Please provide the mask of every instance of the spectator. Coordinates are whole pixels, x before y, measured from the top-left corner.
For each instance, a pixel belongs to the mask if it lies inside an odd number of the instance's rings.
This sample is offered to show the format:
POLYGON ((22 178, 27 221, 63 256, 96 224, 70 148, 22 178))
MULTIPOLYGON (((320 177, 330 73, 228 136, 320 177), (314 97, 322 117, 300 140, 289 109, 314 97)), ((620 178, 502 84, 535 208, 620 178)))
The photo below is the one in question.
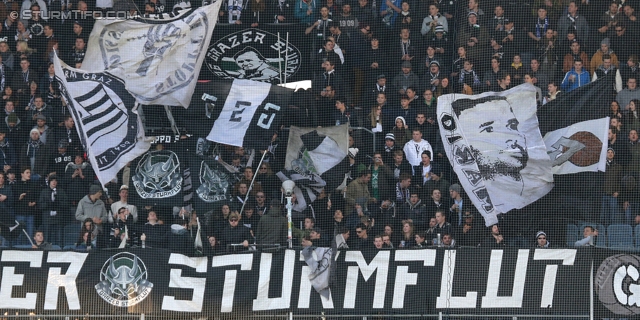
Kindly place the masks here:
POLYGON ((622 80, 620 72, 616 66, 612 64, 611 56, 606 54, 602 56, 603 63, 597 67, 593 73, 592 80, 593 82, 600 78, 606 77, 607 75, 611 75, 611 77, 612 89, 619 93, 622 89, 622 80))
POLYGON ((45 242, 44 232, 41 230, 37 230, 34 235, 33 237, 34 243, 33 241, 32 247, 33 249, 48 250, 54 250, 54 246, 49 242, 45 242))
POLYGON ((402 223, 402 234, 399 243, 398 248, 410 248, 415 246, 416 244, 415 239, 414 226, 412 221, 410 220, 403 220, 402 223))
POLYGON ((48 163, 49 153, 48 146, 40 141, 40 133, 38 129, 32 129, 30 132, 30 139, 26 144, 22 146, 20 154, 20 165, 27 166, 31 169, 32 179, 36 181, 48 173, 48 163))
POLYGON ((429 151, 429 155, 433 155, 433 150, 431 144, 422 138, 422 131, 415 129, 412 132, 412 139, 404 144, 403 150, 408 162, 413 166, 419 166, 422 160, 422 153, 425 151, 429 151))
POLYGON ((238 213, 234 212, 229 215, 229 221, 227 226, 223 229, 219 239, 221 244, 228 247, 227 248, 228 251, 243 251, 247 250, 250 241, 252 241, 252 237, 249 231, 249 229, 239 223, 240 217, 238 213), (235 245, 237 246, 230 246, 235 245))
POLYGON ((90 217, 100 230, 102 228, 102 224, 107 221, 108 217, 105 205, 101 199, 103 192, 102 188, 98 185, 90 185, 89 193, 80 200, 77 207, 75 214, 76 220, 81 221, 81 222, 90 217))
POLYGON ((397 145, 403 146, 409 141, 410 137, 410 133, 409 128, 404 117, 402 116, 396 116, 394 122, 394 126, 391 132, 394 138, 394 145, 399 144, 397 145))
POLYGON ((568 15, 560 17, 557 24, 558 26, 558 35, 560 39, 565 39, 570 29, 575 29, 578 39, 588 44, 589 38, 589 26, 585 16, 578 14, 579 6, 577 1, 573 0, 569 2, 567 9, 568 15))
POLYGON ((627 84, 626 88, 620 91, 616 96, 616 100, 621 107, 625 110, 629 104, 632 99, 640 99, 640 91, 637 85, 638 77, 631 75, 627 80, 626 84, 627 84))
MULTIPOLYGON (((56 176, 50 176, 48 180, 48 187, 45 187, 41 192, 37 202, 38 208, 42 214, 42 220, 45 233, 50 241, 57 245, 63 244, 62 240, 63 234, 63 229, 65 225, 72 222, 69 218, 70 207, 67 196, 64 190, 58 187, 58 182, 56 176)), ((81 222, 85 220, 82 218, 81 222)))
MULTIPOLYGON (((624 219, 620 218, 620 213, 618 200, 621 192, 620 183, 622 176, 623 168, 614 160, 615 153, 614 149, 610 148, 607 150, 606 167, 603 188, 604 193, 602 197, 602 209, 600 215, 600 222, 605 225, 608 225, 612 223, 621 223, 624 219)), ((635 143, 637 143, 637 134, 634 129, 634 135, 635 143)))
POLYGON ((168 231, 164 224, 159 220, 155 211, 152 210, 147 213, 147 222, 142 226, 141 230, 142 234, 141 236, 141 240, 146 242, 144 246, 148 246, 152 248, 161 248, 165 243, 165 235, 168 231))
POLYGON ((444 212, 445 211, 439 210, 435 213, 436 224, 434 228, 433 232, 436 236, 438 234, 442 235, 446 233, 447 234, 452 234, 454 230, 453 231, 453 226, 448 222, 446 220, 446 216, 444 212))
POLYGON ((446 17, 440 14, 438 6, 434 2, 429 5, 429 14, 424 19, 422 23, 421 34, 426 37, 430 38, 435 36, 436 31, 436 27, 441 26, 443 32, 448 33, 449 31, 448 23, 446 17))
POLYGON ((86 191, 92 184, 94 174, 91 166, 87 161, 86 163, 82 153, 74 155, 73 162, 67 164, 64 171, 65 183, 69 192, 69 200, 74 207, 85 195, 86 191))
POLYGON ((585 70, 583 70, 583 60, 575 60, 573 69, 567 72, 561 84, 561 88, 566 91, 569 92, 587 84, 590 82, 590 78, 589 73, 585 70))
POLYGON ((598 235, 598 230, 593 227, 593 226, 588 225, 584 227, 583 232, 583 239, 576 241, 575 244, 576 247, 587 246, 594 246, 598 235))
POLYGON ((412 63, 408 60, 412 60, 408 58, 401 63, 401 72, 395 76, 392 83, 392 87, 394 90, 394 92, 401 96, 406 94, 406 90, 411 87, 415 88, 420 86, 420 82, 419 78, 412 70, 412 63))
POLYGON ((455 248, 456 244, 456 240, 454 239, 452 234, 445 233, 442 237, 442 247, 449 248, 455 248))
POLYGON ((480 229, 482 228, 475 218, 471 208, 465 210, 463 217, 465 223, 455 228, 455 232, 458 242, 459 246, 471 246, 475 247, 479 245, 481 237, 481 233, 480 229))
POLYGON ((428 222, 428 218, 425 206, 419 198, 419 193, 415 189, 410 192, 410 197, 408 201, 403 204, 400 208, 401 212, 401 216, 412 221, 415 227, 419 230, 425 230, 428 222))
POLYGON ((591 58, 590 65, 590 71, 591 73, 595 72, 597 68, 601 66, 604 62, 605 55, 609 56, 611 60, 611 64, 613 64, 617 68, 619 65, 618 56, 610 48, 610 38, 605 38, 600 42, 600 47, 594 54, 591 58))
POLYGON ((357 237, 358 237, 356 242, 354 248, 360 250, 365 250, 373 247, 372 242, 368 235, 369 230, 365 224, 361 223, 356 226, 355 230, 357 237))
POLYGON ((580 60, 585 66, 590 66, 590 62, 588 56, 581 48, 581 43, 577 40, 573 40, 570 45, 570 52, 564 55, 563 65, 562 70, 565 73, 569 72, 574 67, 575 61, 580 60))
POLYGON ((130 214, 134 224, 138 221, 138 214, 137 207, 134 205, 129 203, 128 200, 129 187, 126 185, 122 185, 119 190, 119 197, 120 197, 119 201, 112 203, 110 207, 112 215, 109 215, 108 219, 110 223, 114 223, 113 222, 116 218, 120 208, 126 208, 130 214))
POLYGON ((490 232, 489 236, 484 239, 481 244, 481 247, 492 248, 499 248, 504 247, 506 246, 506 242, 503 235, 502 234, 500 228, 497 224, 490 226, 490 232))
POLYGON ((547 238, 547 234, 543 231, 538 231, 536 234, 536 243, 535 248, 539 249, 542 248, 548 248, 550 247, 550 243, 547 238))

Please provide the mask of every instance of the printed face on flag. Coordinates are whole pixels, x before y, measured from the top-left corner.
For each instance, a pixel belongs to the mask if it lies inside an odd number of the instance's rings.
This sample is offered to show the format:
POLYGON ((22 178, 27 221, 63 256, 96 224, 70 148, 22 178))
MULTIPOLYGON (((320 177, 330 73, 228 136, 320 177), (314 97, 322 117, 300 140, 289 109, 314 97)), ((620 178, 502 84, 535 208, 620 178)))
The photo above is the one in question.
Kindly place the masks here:
POLYGON ((438 101, 438 119, 442 128, 441 137, 448 157, 467 195, 485 219, 485 225, 489 226, 498 222, 497 215, 521 208, 535 201, 549 192, 553 186, 553 176, 551 172, 551 162, 547 154, 545 145, 539 130, 536 114, 536 90, 530 85, 521 85, 500 93, 489 92, 474 96, 458 95, 449 95, 441 96, 438 101))
POLYGON ((478 103, 472 107, 462 111, 459 117, 459 122, 467 136, 467 140, 474 158, 476 159, 482 177, 487 180, 493 180, 500 175, 509 177, 517 181, 521 180, 520 170, 526 167, 528 160, 527 142, 525 137, 519 130, 519 122, 515 115, 509 102, 505 99, 496 99, 478 103))

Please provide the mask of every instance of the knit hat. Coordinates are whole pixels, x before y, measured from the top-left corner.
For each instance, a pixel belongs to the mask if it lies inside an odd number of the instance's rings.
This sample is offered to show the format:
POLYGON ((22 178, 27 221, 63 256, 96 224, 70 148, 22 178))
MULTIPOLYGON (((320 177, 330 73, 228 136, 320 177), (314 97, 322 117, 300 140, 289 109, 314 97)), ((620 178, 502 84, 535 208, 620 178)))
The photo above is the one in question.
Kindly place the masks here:
POLYGON ((401 65, 401 68, 412 68, 411 62, 407 61, 403 61, 401 65))
POLYGON ((604 45, 610 46, 610 39, 608 38, 604 38, 601 42, 601 43, 599 44, 604 45))
POLYGON ((386 76, 383 74, 381 74, 377 76, 377 80, 382 79, 386 79, 386 76))
POLYGON ((440 67, 440 63, 436 60, 434 60, 430 62, 429 66, 434 65, 434 64, 438 66, 439 67, 440 67))
POLYGON ((477 13, 475 11, 471 11, 468 13, 468 17, 469 16, 473 15, 477 17, 477 13))
POLYGON ((63 139, 62 138, 59 142, 57 147, 60 148, 64 148, 65 150, 68 146, 68 144, 67 140, 63 139))
POLYGON ((607 151, 611 150, 615 155, 615 150, 612 148, 608 148, 607 151))
POLYGON ((38 115, 37 113, 36 120, 46 120, 44 121, 48 120, 46 118, 46 116, 45 116, 41 113, 39 113, 38 115))
POLYGON ((387 135, 386 133, 385 140, 389 139, 395 141, 395 135, 392 133, 388 133, 387 135))
POLYGON ((348 152, 349 157, 354 158, 355 158, 359 151, 359 149, 357 148, 350 148, 349 147, 348 152))
POLYGON ((462 188, 461 187, 459 184, 454 184, 450 186, 449 190, 451 191, 455 191, 459 193, 461 193, 462 188))
POLYGON ((18 122, 18 118, 17 114, 13 113, 12 113, 7 116, 7 122, 10 123, 16 123, 18 122))
POLYGON ((103 191, 101 187, 99 185, 93 184, 92 186, 91 184, 89 191, 89 195, 93 195, 99 192, 101 192, 103 191))
POLYGON ((440 25, 437 25, 435 29, 435 33, 436 33, 440 32, 445 33, 445 31, 444 26, 440 25))
POLYGON ((36 133, 40 136, 41 134, 39 130, 35 128, 34 128, 30 130, 30 135, 35 132, 36 133))
POLYGON ((546 238, 547 234, 543 231, 539 231, 536 233, 536 237, 534 238, 538 239, 539 236, 544 235, 546 238))
POLYGON ((403 123, 403 127, 406 126, 406 121, 404 117, 400 116, 399 116, 397 117, 396 117, 394 122, 398 120, 399 118, 403 123))

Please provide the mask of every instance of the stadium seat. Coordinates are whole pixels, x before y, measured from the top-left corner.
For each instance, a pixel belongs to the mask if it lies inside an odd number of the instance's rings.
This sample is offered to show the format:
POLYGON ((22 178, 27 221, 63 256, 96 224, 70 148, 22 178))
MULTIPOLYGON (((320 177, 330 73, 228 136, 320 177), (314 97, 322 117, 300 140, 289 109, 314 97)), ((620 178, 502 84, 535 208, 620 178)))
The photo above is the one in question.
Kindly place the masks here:
POLYGON ((597 237, 595 245, 598 246, 607 246, 607 236, 606 238, 607 233, 607 229, 604 225, 596 223, 584 223, 580 225, 579 230, 579 239, 583 238, 582 234, 585 226, 593 226, 598 230, 599 236, 597 237))
POLYGON ((63 233, 63 247, 65 247, 71 245, 75 245, 76 241, 78 240, 81 228, 81 224, 74 223, 72 224, 65 225, 63 233))
POLYGON ((633 230, 631 226, 626 224, 613 224, 608 227, 607 231, 608 245, 610 248, 621 249, 634 249, 633 236, 633 230))
POLYGON ((581 238, 581 233, 577 225, 573 224, 567 224, 567 229, 566 240, 567 246, 572 247, 574 246, 575 242, 581 238))
POLYGON ((634 230, 634 234, 635 244, 637 249, 640 249, 640 225, 637 225, 634 230))

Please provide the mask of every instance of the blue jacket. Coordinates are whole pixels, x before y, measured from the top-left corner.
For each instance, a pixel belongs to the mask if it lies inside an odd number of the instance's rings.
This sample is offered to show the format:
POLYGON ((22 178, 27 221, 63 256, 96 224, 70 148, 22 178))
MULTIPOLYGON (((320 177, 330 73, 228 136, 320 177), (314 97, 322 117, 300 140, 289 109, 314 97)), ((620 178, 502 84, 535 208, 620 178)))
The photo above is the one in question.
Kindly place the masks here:
POLYGON ((591 79, 588 71, 584 70, 579 74, 572 68, 569 72, 567 72, 561 84, 561 89, 564 91, 569 92, 577 88, 587 84, 591 82, 591 79), (575 74, 576 78, 573 82, 569 81, 569 77, 575 74))

